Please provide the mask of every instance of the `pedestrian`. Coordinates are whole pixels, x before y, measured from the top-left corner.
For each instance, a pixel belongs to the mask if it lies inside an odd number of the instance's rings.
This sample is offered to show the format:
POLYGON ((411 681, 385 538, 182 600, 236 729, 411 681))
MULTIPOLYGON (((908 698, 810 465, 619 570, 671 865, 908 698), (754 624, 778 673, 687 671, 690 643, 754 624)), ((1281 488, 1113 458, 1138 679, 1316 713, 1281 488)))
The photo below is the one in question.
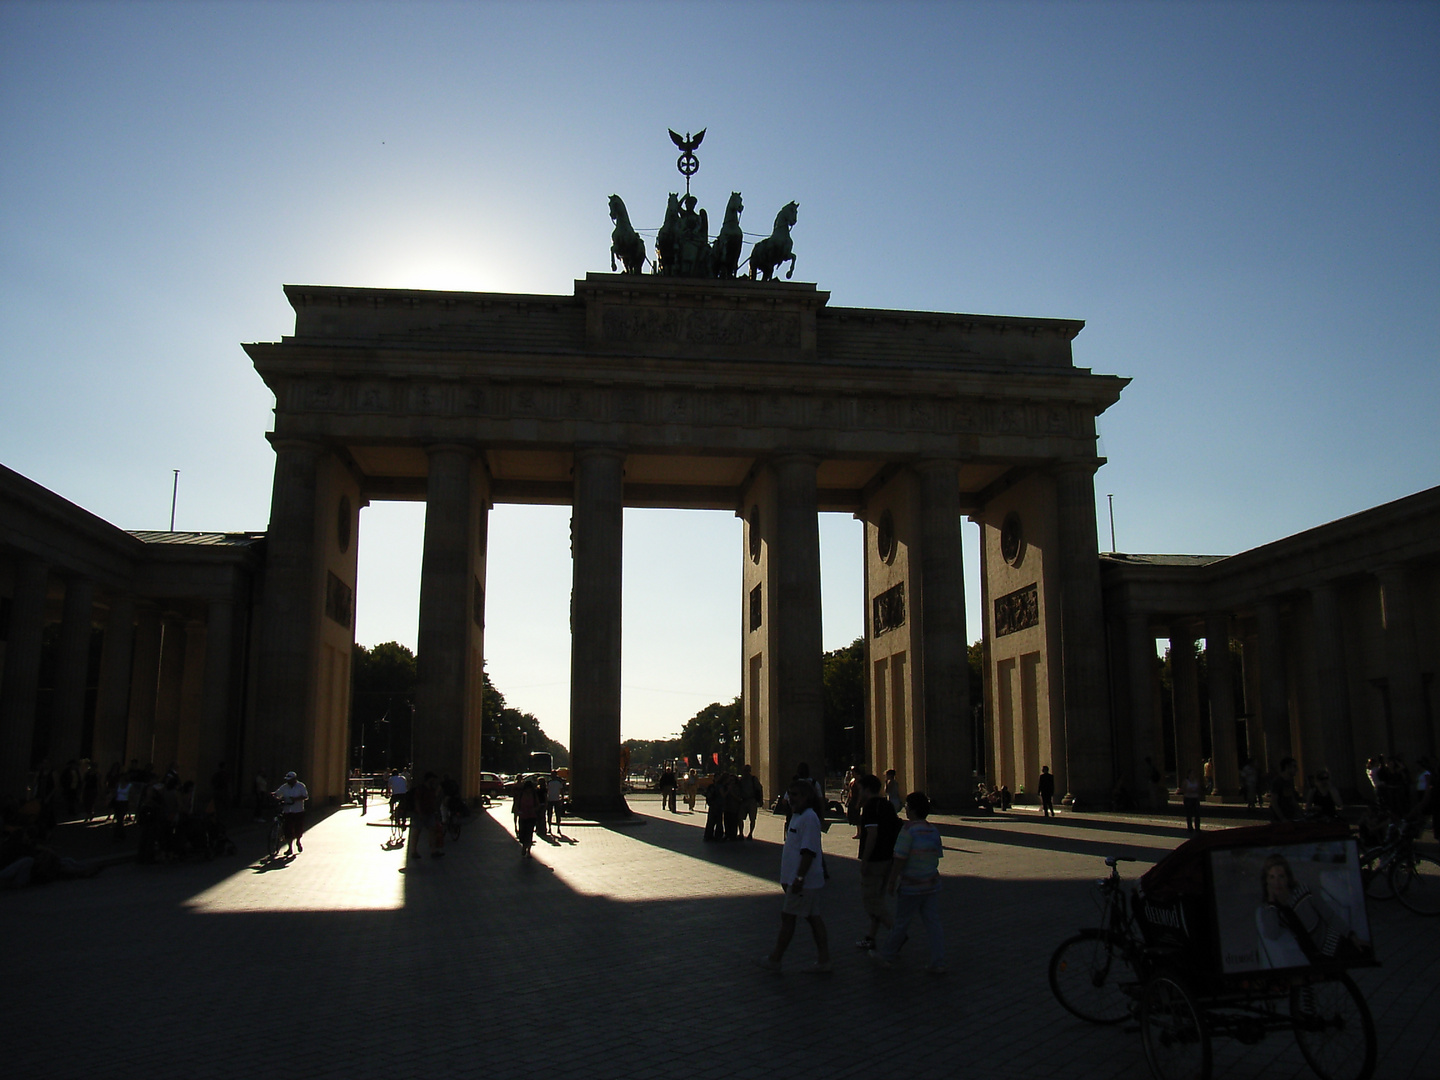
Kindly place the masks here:
POLYGON ((787 794, 791 815, 782 852, 780 882, 784 895, 781 910, 781 925, 773 950, 757 962, 763 969, 779 973, 782 959, 794 935, 798 918, 804 917, 809 925, 816 945, 817 961, 806 970, 818 973, 833 972, 828 946, 828 932, 820 914, 819 897, 825 883, 820 819, 810 805, 814 800, 814 785, 797 779, 792 782, 787 794))
POLYGON ((943 855, 942 838, 937 828, 927 821, 931 803, 922 791, 909 793, 905 801, 907 821, 896 840, 886 892, 897 897, 894 923, 883 943, 868 954, 879 966, 887 967, 893 964, 907 938, 910 925, 918 915, 925 927, 930 957, 926 972, 939 975, 946 971, 943 933, 939 911, 939 895, 941 887, 938 865, 943 855))
POLYGON ((1332 821, 1338 819, 1345 806, 1338 792, 1331 786, 1329 770, 1322 768, 1315 775, 1314 780, 1307 794, 1305 808, 1310 817, 1332 821))
POLYGON ((1182 800, 1185 813, 1187 832, 1193 832, 1198 834, 1201 830, 1200 825, 1200 805, 1203 789, 1200 781, 1196 779, 1193 768, 1187 770, 1181 789, 1182 800))
POLYGON ((1287 756, 1281 759, 1278 772, 1270 786, 1270 812, 1273 822, 1295 822, 1301 819, 1301 809, 1299 796, 1294 783, 1298 770, 1297 761, 1292 757, 1287 756))
POLYGON ((512 805, 512 813, 517 825, 517 837, 523 849, 523 857, 530 858, 534 837, 536 821, 541 813, 539 793, 533 779, 527 779, 518 791, 512 805))
POLYGON ((1149 756, 1145 756, 1144 761, 1148 774, 1149 800, 1151 809, 1158 812, 1164 812, 1168 806, 1168 792, 1161 772, 1149 756))
POLYGON ((302 839, 305 827, 305 803, 308 798, 308 790, 304 784, 299 781, 295 771, 286 772, 284 783, 270 794, 281 802, 282 824, 287 841, 286 856, 293 856, 297 851, 303 852, 302 839))
POLYGON ((1254 810, 1258 802, 1258 780, 1259 774, 1256 759, 1252 756, 1247 758, 1240 771, 1240 778, 1247 801, 1247 809, 1254 810))
POLYGON ((93 820, 95 806, 99 792, 100 774, 94 763, 87 760, 84 774, 82 780, 81 801, 84 812, 84 820, 88 824, 93 820))
POLYGON ((557 771, 553 771, 546 784, 546 800, 547 822, 552 820, 557 835, 563 835, 561 828, 561 821, 563 810, 563 794, 564 784, 557 771))
POLYGON ((744 806, 744 814, 748 819, 748 832, 745 838, 752 839, 757 819, 758 811, 764 800, 763 786, 758 778, 753 773, 752 766, 748 764, 743 764, 740 780, 740 790, 744 806))
POLYGON ((444 800, 439 778, 433 771, 425 774, 423 781, 414 791, 414 812, 410 835, 411 849, 409 859, 418 859, 422 857, 418 849, 420 836, 428 834, 431 858, 444 857, 444 826, 441 811, 444 800))
POLYGON ((668 764, 662 772, 657 785, 661 795, 662 809, 667 809, 673 813, 678 813, 677 804, 677 779, 673 769, 668 764))
POLYGON ((263 772, 257 771, 252 781, 252 792, 254 807, 254 821, 265 821, 266 812, 269 806, 270 792, 267 779, 263 772))
POLYGON ((1437 837, 1437 828, 1436 795, 1436 787, 1433 760, 1428 756, 1422 756, 1417 759, 1417 776, 1415 788, 1417 800, 1416 804, 1407 816, 1417 822, 1416 840, 1423 840, 1426 818, 1430 817, 1432 837, 1437 837))
POLYGON ((857 948, 868 950, 875 948, 881 927, 888 929, 895 924, 886 889, 894 853, 895 842, 902 828, 902 823, 888 800, 882 796, 880 779, 871 773, 857 779, 855 797, 860 835, 859 854, 861 873, 862 904, 869 921, 867 932, 856 944, 857 948))
POLYGON ((703 795, 706 805, 707 815, 703 835, 704 841, 718 841, 724 839, 724 793, 722 787, 723 776, 714 779, 705 789, 703 795))
POLYGON ((114 840, 118 842, 123 840, 125 823, 129 810, 129 801, 132 788, 131 774, 127 772, 119 772, 116 777, 114 787, 114 795, 111 803, 114 827, 114 840))
POLYGON ((1055 815, 1053 805, 1053 799, 1055 787, 1054 778, 1050 771, 1048 766, 1042 766, 1042 772, 1039 778, 1037 787, 1042 803, 1043 816, 1052 819, 1055 815))
POLYGON ((408 787, 407 779, 398 768, 392 768, 386 784, 389 795, 390 812, 392 821, 408 817, 406 806, 408 787))

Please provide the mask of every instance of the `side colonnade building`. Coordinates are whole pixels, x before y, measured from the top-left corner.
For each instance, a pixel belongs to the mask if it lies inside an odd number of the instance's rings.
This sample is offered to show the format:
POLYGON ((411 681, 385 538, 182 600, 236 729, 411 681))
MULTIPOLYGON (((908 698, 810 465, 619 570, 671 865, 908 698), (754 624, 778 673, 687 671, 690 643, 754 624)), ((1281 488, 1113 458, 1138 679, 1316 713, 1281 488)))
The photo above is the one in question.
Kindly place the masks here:
POLYGON ((202 790, 223 762, 233 784, 247 755, 245 723, 251 694, 253 629, 263 565, 263 533, 126 532, 0 465, 0 793, 19 797, 26 789, 35 766, 46 760, 57 773, 68 761, 89 757, 103 773, 112 762, 154 763, 161 771, 174 762, 185 777, 200 778, 202 790))
POLYGON ((1177 781, 1191 768, 1201 777, 1203 758, 1213 759, 1215 792, 1224 800, 1241 799, 1240 763, 1253 756, 1262 777, 1286 757, 1296 757, 1303 778, 1328 769, 1333 784, 1351 798, 1369 791, 1363 763, 1375 754, 1398 754, 1409 764, 1440 749, 1440 723, 1435 676, 1440 667, 1440 492, 1439 486, 1229 557, 1105 553, 1100 556, 1115 712, 1116 765, 1134 793, 1146 794, 1147 757, 1160 765, 1172 759, 1177 781), (1172 738, 1162 728, 1163 706, 1156 638, 1170 642, 1172 738), (1203 645, 1204 686, 1198 681, 1197 644, 1203 645))

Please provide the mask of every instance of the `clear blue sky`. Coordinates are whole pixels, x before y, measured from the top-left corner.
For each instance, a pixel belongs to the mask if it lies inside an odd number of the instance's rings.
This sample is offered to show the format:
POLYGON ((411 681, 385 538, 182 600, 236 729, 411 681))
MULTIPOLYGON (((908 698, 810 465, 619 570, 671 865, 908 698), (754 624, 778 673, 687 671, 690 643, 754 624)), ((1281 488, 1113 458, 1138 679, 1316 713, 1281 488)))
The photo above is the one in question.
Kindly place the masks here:
MULTIPOLYGON (((569 293, 586 271, 609 270, 607 196, 620 192, 638 225, 655 225, 677 178, 666 128, 708 130, 694 189, 715 219, 732 189, 744 191, 749 231, 763 231, 784 201, 799 200, 796 278, 819 283, 835 304, 1085 319, 1075 362, 1135 380, 1100 423, 1107 464, 1097 478, 1103 548, 1109 548, 1103 495, 1114 492, 1118 547, 1128 551, 1232 553, 1440 483, 1440 5, 1417 3, 589 4, 0 3, 0 461, 126 529, 167 525, 173 468, 180 468, 179 529, 264 529, 273 459, 264 437, 273 401, 238 344, 279 338, 294 327, 281 283, 569 293)), ((739 688, 740 524, 724 514, 627 512, 624 735, 660 737, 739 688)), ((492 516, 487 651, 495 684, 560 739, 568 738, 567 509, 498 507, 492 516)), ((422 508, 388 503, 363 512, 357 628, 361 642, 414 641, 422 508)), ((845 644, 861 631, 860 538, 855 522, 826 514, 822 527, 827 648, 845 644)), ((967 526, 973 637, 978 634, 974 529, 967 526)))

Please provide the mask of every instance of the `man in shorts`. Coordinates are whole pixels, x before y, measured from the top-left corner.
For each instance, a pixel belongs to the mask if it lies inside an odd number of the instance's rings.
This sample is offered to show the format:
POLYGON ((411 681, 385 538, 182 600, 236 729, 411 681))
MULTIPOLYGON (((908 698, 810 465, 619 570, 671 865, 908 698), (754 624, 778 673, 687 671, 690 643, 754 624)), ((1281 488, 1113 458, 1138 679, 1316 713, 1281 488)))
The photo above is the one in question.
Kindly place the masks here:
POLYGON ((818 973, 833 972, 829 954, 827 930, 819 912, 819 894, 825 883, 820 820, 812 805, 815 801, 814 783, 809 781, 798 781, 791 784, 788 795, 792 812, 782 853, 780 883, 785 894, 781 911, 781 926, 773 951, 757 961, 763 969, 779 973, 783 956, 793 937, 798 919, 804 917, 810 926, 817 950, 817 962, 806 970, 818 973))
POLYGON ((304 813, 305 803, 308 798, 308 790, 304 784, 299 781, 295 772, 291 771, 285 774, 285 782, 271 794, 280 801, 282 813, 282 824, 287 842, 286 857, 291 857, 298 851, 303 852, 302 840, 305 824, 304 813))

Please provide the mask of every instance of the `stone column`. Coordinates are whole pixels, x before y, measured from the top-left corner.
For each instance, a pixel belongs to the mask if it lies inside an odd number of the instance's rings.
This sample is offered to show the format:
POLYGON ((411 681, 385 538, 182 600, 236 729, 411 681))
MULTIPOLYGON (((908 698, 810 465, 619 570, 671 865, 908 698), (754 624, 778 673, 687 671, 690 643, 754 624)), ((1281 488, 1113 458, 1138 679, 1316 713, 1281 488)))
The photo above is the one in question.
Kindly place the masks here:
POLYGON ((1230 646, 1230 616, 1223 613, 1212 613, 1206 617, 1206 660, 1211 731, 1212 760, 1214 771, 1215 795, 1221 799, 1234 800, 1240 791, 1234 700, 1234 675, 1230 646))
POLYGON ((296 440, 272 439, 276 455, 270 523, 266 538, 266 564, 259 640, 255 716, 255 760, 249 765, 273 779, 288 770, 304 767, 308 730, 313 726, 317 623, 323 598, 318 577, 316 521, 317 473, 322 451, 316 444, 296 440))
POLYGON ((620 787, 621 670, 624 453, 614 448, 588 447, 576 449, 574 461, 574 507, 572 523, 572 629, 571 716, 572 796, 577 809, 586 814, 618 813, 627 811, 620 787))
POLYGON ((1163 806, 1151 806, 1150 765, 1146 759, 1164 774, 1164 744, 1160 718, 1153 707, 1156 663, 1155 639, 1147 614, 1132 612, 1127 615, 1126 626, 1127 661, 1132 733, 1132 757, 1130 765, 1133 777, 1132 787, 1139 805, 1162 811, 1163 806))
POLYGON ((428 448, 429 468, 417 640, 418 676, 413 741, 417 781, 429 770, 460 780, 463 772, 465 719, 468 711, 467 686, 471 613, 471 471, 475 452, 466 446, 445 445, 428 448))
POLYGON ((1242 666, 1245 693, 1247 750, 1248 756, 1254 758, 1259 777, 1263 780, 1265 765, 1265 738, 1259 706, 1262 696, 1260 686, 1259 643, 1252 624, 1243 641, 1242 666))
POLYGON ((955 806, 973 791, 972 779, 974 738, 966 647, 964 578, 957 464, 951 460, 920 463, 921 600, 926 758, 926 792, 941 806, 955 806))
POLYGON ((1105 657, 1104 631, 1094 499, 1093 464, 1075 464, 1055 470, 1065 699, 1064 703, 1068 797, 1077 808, 1097 808, 1107 804, 1114 781, 1105 657))
POLYGON ((770 639, 776 674, 777 750, 780 774, 787 780, 799 762, 809 763, 812 776, 821 777, 824 763, 823 710, 823 648, 818 525, 817 460, 805 455, 788 455, 772 460, 771 467, 776 483, 776 524, 772 551, 771 577, 776 591, 776 625, 770 639))
POLYGON ((184 636, 183 666, 179 699, 176 760, 183 778, 196 780, 202 792, 216 762, 203 762, 200 757, 200 742, 203 723, 203 698, 208 637, 205 620, 190 617, 183 622, 184 636))
POLYGON ((135 638, 135 600, 129 596, 118 596, 112 600, 106 620, 102 645, 94 731, 91 753, 97 767, 103 774, 115 760, 126 765, 126 739, 129 708, 132 656, 135 638))
POLYGON ((6 645, 3 680, 0 684, 0 791, 19 797, 26 792, 31 768, 48 577, 48 565, 37 557, 23 556, 17 560, 15 586, 6 645))
POLYGON ((1194 646, 1195 638, 1193 630, 1184 624, 1175 624, 1170 628, 1173 708, 1175 729, 1176 769, 1177 790, 1183 784, 1187 771, 1193 770, 1197 780, 1202 779, 1202 755, 1199 724, 1198 675, 1194 646))
POLYGON ((1258 603, 1255 610, 1258 651, 1261 720, 1265 738, 1263 753, 1258 755, 1265 774, 1277 772, 1281 759, 1293 755, 1288 704, 1288 690, 1279 604, 1275 598, 1265 598, 1258 603))
POLYGON ((222 762, 232 766, 229 771, 232 778, 236 775, 230 758, 229 741, 231 710, 231 674, 234 612, 232 600, 224 599, 210 602, 206 621, 203 684, 203 695, 199 718, 198 750, 197 785, 203 791, 209 790, 209 782, 215 771, 222 762))
POLYGON ((130 699, 128 711, 128 726, 123 764, 128 768, 130 759, 137 759, 142 766, 152 760, 153 754, 161 652, 162 625, 159 613, 151 604, 137 605, 135 639, 130 684, 130 699))
POLYGON ((1310 588, 1312 615, 1315 702, 1318 724, 1314 727, 1320 738, 1320 746, 1306 749, 1307 772, 1313 774, 1320 765, 1330 771, 1332 785, 1349 795, 1355 792, 1355 750, 1350 713, 1338 589, 1334 583, 1326 582, 1310 588))
POLYGON ((77 576, 67 580, 56 660, 56 687, 54 696, 48 756, 57 771, 70 759, 78 760, 81 755, 91 639, 93 624, 94 590, 93 581, 77 576))
POLYGON ((157 772, 162 774, 171 763, 177 763, 180 746, 179 736, 183 703, 183 685, 185 661, 185 625, 177 614, 171 612, 163 616, 158 683, 157 688, 152 759, 157 772))
POLYGON ((1412 767, 1418 756, 1435 752, 1433 733, 1427 729, 1410 580, 1403 566, 1389 566, 1378 572, 1381 589, 1387 679, 1392 719, 1392 752, 1398 753, 1412 767))

